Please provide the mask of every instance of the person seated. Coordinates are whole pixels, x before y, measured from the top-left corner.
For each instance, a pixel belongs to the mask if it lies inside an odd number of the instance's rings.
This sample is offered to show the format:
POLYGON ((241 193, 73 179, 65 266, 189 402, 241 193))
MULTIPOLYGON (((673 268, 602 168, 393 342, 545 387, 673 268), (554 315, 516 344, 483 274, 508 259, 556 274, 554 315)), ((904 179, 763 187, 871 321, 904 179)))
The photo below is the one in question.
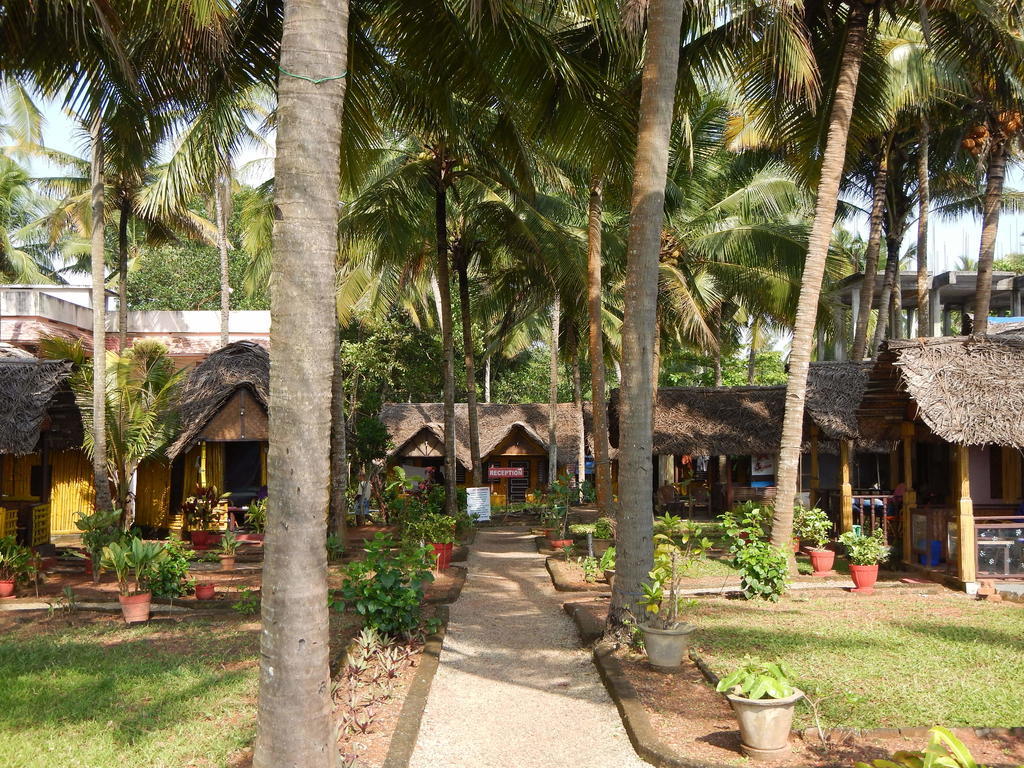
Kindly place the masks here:
POLYGON ((903 507, 903 501, 906 490, 906 483, 900 482, 894 489, 892 493, 889 497, 888 503, 887 516, 896 516, 903 507))

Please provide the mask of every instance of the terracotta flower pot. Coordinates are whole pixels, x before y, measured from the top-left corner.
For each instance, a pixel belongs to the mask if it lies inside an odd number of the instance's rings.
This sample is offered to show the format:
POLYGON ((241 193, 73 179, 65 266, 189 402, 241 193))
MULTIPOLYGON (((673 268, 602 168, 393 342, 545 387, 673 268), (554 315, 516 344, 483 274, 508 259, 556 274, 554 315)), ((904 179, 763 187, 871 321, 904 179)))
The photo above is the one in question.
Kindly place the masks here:
POLYGON ((800 539, 796 537, 793 538, 792 547, 793 553, 795 554, 799 553, 800 549, 800 539))
POLYGON ((201 584, 196 584, 195 589, 195 596, 197 600, 210 600, 214 598, 215 594, 215 585, 211 583, 205 583, 201 584))
POLYGON ((659 629, 640 624, 640 628, 643 634, 645 647, 649 662, 653 666, 663 668, 678 668, 687 655, 690 636, 697 627, 687 623, 671 629, 659 629))
POLYGON ((445 570, 450 566, 452 553, 454 547, 453 543, 430 543, 436 559, 436 570, 441 571, 445 570))
POLYGON ((119 599, 121 606, 123 617, 128 624, 148 621, 150 617, 151 601, 151 592, 143 592, 132 596, 119 595, 119 599))
POLYGON ((727 694, 739 724, 742 752, 754 760, 774 760, 785 756, 789 751, 789 741, 795 705, 804 695, 799 689, 795 694, 784 699, 760 699, 754 700, 727 694))
POLYGON ((14 596, 15 588, 15 579, 10 579, 8 580, 0 580, 0 599, 9 598, 14 596))
POLYGON ((262 533, 238 533, 236 536, 238 542, 247 542, 257 544, 263 544, 266 535, 262 533))
POLYGON ((220 543, 222 533, 218 531, 197 530, 190 532, 190 536, 194 549, 201 551, 212 549, 220 543))
POLYGON ((236 558, 235 554, 223 554, 219 556, 222 571, 231 571, 235 570, 236 558))
POLYGON ((879 568, 878 564, 867 566, 851 564, 849 567, 852 579, 855 585, 851 592, 864 595, 868 595, 873 594, 879 568))
POLYGON ((570 546, 574 544, 574 539, 549 539, 548 543, 551 549, 559 550, 566 546, 570 546))
POLYGON ((835 574, 833 569, 836 552, 826 549, 809 549, 808 552, 813 570, 813 576, 829 576, 835 574))

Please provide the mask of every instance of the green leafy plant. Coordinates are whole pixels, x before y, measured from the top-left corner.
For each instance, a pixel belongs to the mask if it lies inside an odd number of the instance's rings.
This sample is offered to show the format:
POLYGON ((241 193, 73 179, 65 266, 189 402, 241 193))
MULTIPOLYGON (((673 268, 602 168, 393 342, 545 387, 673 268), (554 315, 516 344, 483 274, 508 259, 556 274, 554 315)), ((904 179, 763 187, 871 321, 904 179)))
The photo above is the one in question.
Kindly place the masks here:
POLYGON ((32 553, 29 548, 18 545, 14 537, 9 536, 0 538, 0 580, 7 581, 24 579, 33 569, 32 562, 32 553))
POLYGON ((793 526, 794 534, 802 540, 811 543, 812 548, 820 550, 825 549, 830 541, 833 525, 826 512, 818 508, 811 508, 797 507, 794 513, 794 522, 793 526))
POLYGON ((788 555, 761 538, 742 542, 732 550, 731 564, 740 571, 742 593, 748 599, 759 598, 773 602, 777 602, 786 589, 789 577, 788 555))
POLYGON ((219 553, 220 555, 229 556, 234 556, 236 553, 240 543, 235 533, 231 531, 227 531, 223 535, 220 542, 219 553))
POLYGON ((159 542, 148 542, 138 538, 131 538, 126 543, 113 542, 104 548, 100 564, 102 569, 113 570, 117 579, 120 594, 126 596, 143 593, 150 590, 149 584, 154 568, 168 556, 163 543, 159 542), (129 575, 134 577, 135 586, 132 590, 129 575))
POLYGON ((432 556, 427 548, 407 546, 398 550, 391 535, 379 533, 366 546, 365 559, 347 564, 344 572, 345 578, 340 594, 343 602, 354 608, 364 619, 365 625, 388 635, 412 632, 419 624, 424 585, 433 579, 430 569, 432 556))
POLYGON ((601 572, 598 560, 590 556, 578 558, 577 562, 583 572, 584 580, 589 583, 594 583, 601 572))
POLYGON ((567 544, 560 548, 563 558, 566 562, 570 562, 575 557, 576 549, 573 544, 567 544))
POLYGON ((266 525, 267 503, 267 498, 253 500, 249 506, 246 516, 246 524, 250 527, 257 533, 264 533, 266 525))
POLYGON ((719 516, 726 537, 733 542, 737 540, 763 539, 767 536, 767 532, 770 526, 773 512, 773 506, 760 502, 749 501, 736 505, 719 516))
POLYGON ((206 487, 196 485, 195 492, 182 503, 182 510, 188 530, 198 531, 209 530, 213 522, 215 509, 219 501, 219 495, 216 488, 212 486, 206 487))
POLYGON ((796 690, 790 682, 791 674, 782 662, 764 663, 748 659, 744 665, 720 680, 716 688, 717 692, 725 692, 735 696, 754 700, 787 698, 795 694, 796 690))
POLYGON ((847 556, 851 564, 861 566, 878 565, 887 560, 891 549, 886 543, 884 531, 880 528, 868 536, 860 535, 853 531, 843 533, 839 538, 839 542, 845 547, 847 556))
POLYGON ((332 533, 327 536, 326 545, 329 560, 340 560, 343 556, 345 552, 345 546, 340 537, 333 533, 332 533))
POLYGON ((924 751, 898 751, 889 759, 878 759, 869 763, 859 762, 855 763, 855 768, 985 768, 978 765, 968 749, 949 729, 942 727, 934 727, 929 730, 929 742, 924 751))
POLYGON ((100 561, 104 547, 111 543, 119 540, 122 535, 120 526, 121 514, 119 510, 95 510, 92 514, 80 513, 75 521, 75 525, 82 533, 81 537, 83 545, 92 561, 94 575, 100 573, 100 561))
POLYGON ((247 587, 243 587, 239 593, 238 599, 231 606, 232 610, 243 615, 254 615, 258 613, 260 608, 260 600, 255 590, 251 589, 247 587))
POLYGON ((587 535, 596 536, 596 525, 593 523, 577 523, 569 526, 569 531, 577 536, 585 536, 587 535))
POLYGON ((644 609, 648 626, 660 629, 672 629, 680 625, 680 613, 694 601, 681 595, 680 576, 702 557, 712 543, 701 535, 701 528, 695 524, 678 525, 674 516, 666 515, 658 519, 660 523, 655 525, 660 532, 654 534, 654 568, 649 572, 647 580, 641 584, 642 592, 639 603, 644 609))
POLYGON ((603 571, 615 569, 616 551, 614 546, 609 546, 607 550, 604 552, 599 560, 599 568, 603 571))
POLYGON ((189 568, 191 557, 191 551, 178 539, 171 539, 164 543, 165 557, 156 562, 147 579, 150 590, 156 597, 175 598, 186 594, 193 588, 194 580, 189 577, 189 568))
POLYGON ((428 512, 408 523, 406 527, 406 533, 408 537, 420 542, 442 544, 455 543, 456 519, 444 513, 428 512))

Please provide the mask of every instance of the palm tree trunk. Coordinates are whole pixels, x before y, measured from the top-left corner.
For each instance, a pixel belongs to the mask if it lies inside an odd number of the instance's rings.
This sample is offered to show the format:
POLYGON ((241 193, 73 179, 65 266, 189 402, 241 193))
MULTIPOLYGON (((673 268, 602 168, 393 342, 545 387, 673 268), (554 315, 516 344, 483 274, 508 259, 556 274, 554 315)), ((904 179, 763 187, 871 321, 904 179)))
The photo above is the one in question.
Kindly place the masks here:
POLYGON ((559 372, 558 368, 560 311, 560 300, 557 291, 551 309, 551 331, 550 354, 549 387, 548 438, 549 447, 548 454, 548 484, 554 483, 557 479, 558 461, 557 438, 557 413, 559 372))
MULTIPOLYGON (((798 488, 800 452, 802 441, 807 378, 822 280, 834 222, 850 124, 867 34, 868 8, 859 0, 852 0, 846 25, 844 47, 831 111, 819 182, 813 223, 808 242, 808 253, 804 268, 790 357, 785 409, 779 455, 777 495, 772 527, 772 544, 783 551, 792 552, 794 502, 798 488)), ((795 562, 790 554, 791 567, 795 570, 795 562)))
POLYGON ((857 323, 851 353, 851 359, 859 361, 865 358, 867 351, 867 331, 876 287, 878 265, 882 235, 883 217, 886 196, 888 169, 888 147, 890 143, 886 140, 874 179, 872 205, 870 216, 869 237, 865 253, 864 278, 860 292, 857 323))
POLYGON ((917 239, 917 277, 916 281, 918 338, 931 336, 931 324, 929 316, 928 265, 928 221, 930 201, 929 176, 928 172, 929 158, 929 127, 926 116, 922 116, 920 125, 919 144, 919 152, 917 165, 919 208, 917 239))
POLYGON ((464 253, 457 261, 456 267, 458 280, 464 359, 466 374, 467 407, 468 415, 469 442, 471 461, 471 483, 475 488, 483 485, 479 433, 479 424, 477 402, 477 390, 475 378, 475 364, 473 344, 471 308, 466 259, 464 253))
MULTIPOLYGON (((896 277, 893 282, 890 300, 890 323, 892 326, 890 330, 890 338, 900 339, 904 337, 905 326, 901 315, 902 305, 902 271, 900 268, 901 257, 897 250, 897 266, 896 277)), ((901 234, 899 241, 901 244, 903 239, 901 234)))
MULTIPOLYGON (((332 686, 329 667, 329 633, 326 534, 330 497, 331 400, 336 327, 335 281, 323 277, 335 274, 337 251, 337 204, 340 179, 341 120, 346 80, 330 80, 319 83, 282 74, 279 82, 271 309, 270 441, 267 461, 269 493, 263 575, 261 654, 254 768, 333 768, 337 761, 336 726, 332 716, 332 686)), ((281 71, 313 76, 345 72, 347 63, 348 0, 285 0, 280 59, 281 71)))
POLYGON ((595 174, 590 187, 588 218, 588 301, 589 323, 589 351, 591 371, 592 439, 594 447, 596 498, 599 514, 606 515, 610 511, 613 497, 608 429, 603 335, 602 324, 602 216, 603 202, 601 177, 595 174))
POLYGON ((715 348, 713 352, 713 386, 717 388, 722 386, 723 382, 722 355, 722 335, 723 327, 721 306, 715 310, 713 316, 715 343, 715 348))
POLYGON ((347 528, 346 524, 347 506, 347 490, 349 474, 349 467, 347 451, 347 425, 345 407, 346 398, 344 372, 340 355, 341 328, 340 324, 336 327, 334 351, 331 402, 332 406, 331 423, 331 516, 333 523, 333 532, 343 546, 347 546, 347 528))
POLYGON ((484 402, 491 403, 491 366, 492 362, 490 353, 485 359, 484 386, 484 402))
POLYGON ((1007 149, 1005 142, 997 137, 990 151, 988 163, 985 195, 983 203, 983 213, 981 239, 978 263, 973 330, 974 335, 985 335, 987 331, 991 299, 991 287, 994 255, 999 223, 1001 202, 1004 184, 1007 149))
POLYGON ((643 619, 637 603, 643 581, 652 567, 653 547, 652 462, 653 370, 660 248, 671 128, 674 109, 683 3, 666 0, 651 0, 648 9, 648 36, 644 62, 628 238, 624 320, 622 327, 622 364, 619 471, 620 506, 618 519, 616 575, 608 619, 610 628, 619 629, 627 618, 643 619))
POLYGON ((751 322, 750 329, 750 340, 747 367, 747 381, 748 385, 753 385, 755 381, 757 350, 758 322, 756 319, 751 322))
POLYGON ((118 349, 122 351, 127 347, 127 327, 128 317, 127 296, 128 250, 128 227, 131 215, 131 201, 126 198, 121 201, 118 225, 118 349))
POLYGON ((891 300, 895 285, 899 278, 899 252, 901 239, 891 232, 886 241, 887 251, 887 258, 882 291, 879 298, 878 316, 870 350, 872 352, 877 352, 885 338, 888 328, 891 306, 891 300))
POLYGON ((575 419, 577 434, 577 463, 576 472, 578 488, 578 501, 582 502, 582 490, 586 477, 586 455, 585 420, 579 355, 579 351, 575 350, 573 356, 572 363, 573 392, 575 409, 575 419))
POLYGON ((93 348, 92 352, 93 376, 92 421, 93 443, 93 478, 96 495, 96 508, 102 510, 111 510, 112 503, 107 466, 105 388, 106 358, 105 231, 104 204, 104 154, 101 117, 97 115, 91 127, 91 200, 92 220, 91 243, 91 264, 93 319, 93 348))
POLYGON ((445 455, 444 459, 445 509, 449 515, 456 514, 456 473, 457 465, 455 431, 455 399, 453 326, 450 284, 450 271, 448 246, 446 185, 444 155, 442 150, 438 155, 438 171, 435 196, 435 218, 437 261, 437 288, 441 316, 442 340, 444 360, 443 365, 444 431, 445 455))
POLYGON ((230 284, 228 242, 228 218, 226 197, 228 192, 229 176, 218 176, 215 187, 215 212, 217 228, 217 241, 220 263, 220 346, 224 348, 230 341, 229 329, 230 311, 230 284))

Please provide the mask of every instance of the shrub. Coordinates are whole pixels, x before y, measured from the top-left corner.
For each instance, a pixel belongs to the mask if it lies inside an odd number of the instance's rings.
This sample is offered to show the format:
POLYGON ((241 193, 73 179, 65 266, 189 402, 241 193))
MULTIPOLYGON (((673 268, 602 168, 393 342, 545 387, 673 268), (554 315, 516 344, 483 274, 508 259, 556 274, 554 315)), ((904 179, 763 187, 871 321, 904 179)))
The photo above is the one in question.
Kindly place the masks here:
POLYGON ((410 521, 406 528, 406 539, 417 542, 443 544, 453 543, 455 539, 456 519, 443 513, 428 512, 417 519, 410 521))
POLYGON ((32 554, 29 548, 19 545, 13 536, 0 538, 0 580, 18 580, 28 575, 32 570, 31 558, 32 554))
POLYGON ((815 549, 825 549, 830 540, 833 524, 824 511, 818 508, 807 509, 799 506, 795 511, 793 533, 802 540, 809 541, 815 549))
POLYGON ((720 680, 716 688, 717 692, 725 692, 735 696, 754 700, 767 699, 785 699, 797 692, 790 682, 791 674, 781 662, 773 663, 764 663, 748 660, 744 665, 720 680))
POLYGON ((759 598, 776 602, 785 591, 788 580, 788 555, 762 539, 752 539, 732 548, 732 565, 739 570, 741 578, 741 588, 746 599, 759 598))
POLYGON ((179 539, 170 539, 164 545, 165 557, 161 559, 155 564, 147 578, 147 583, 153 595, 157 597, 174 598, 182 596, 193 588, 194 582, 189 576, 190 552, 179 539))
POLYGON ((120 594, 126 596, 149 591, 150 580, 156 568, 167 556, 164 544, 160 542, 148 542, 138 538, 132 538, 123 543, 113 542, 104 548, 100 564, 103 569, 113 570, 116 576, 120 594), (129 574, 134 575, 135 585, 134 592, 130 587, 129 574))
POLYGON ((933 727, 929 732, 929 743, 924 751, 898 751, 890 760, 878 759, 869 764, 862 762, 855 763, 855 768, 980 768, 966 746, 949 730, 943 727, 933 727))
POLYGON ((263 498, 251 501, 246 517, 246 524, 250 527, 257 533, 264 533, 266 525, 267 503, 267 499, 263 498))
POLYGON ((851 564, 861 566, 877 565, 887 560, 891 549, 886 543, 884 531, 878 528, 869 536, 858 535, 856 532, 850 531, 842 534, 839 539, 840 543, 846 548, 847 557, 851 564))
POLYGON ((351 563, 345 568, 345 580, 341 590, 341 599, 363 616, 366 625, 382 633, 392 635, 411 632, 419 625, 421 603, 423 598, 424 584, 432 580, 430 571, 431 555, 425 547, 408 547, 396 549, 394 540, 388 534, 378 534, 366 546, 366 556, 364 560, 351 563))
POLYGON ((244 586, 239 593, 239 599, 232 604, 231 608, 236 612, 242 615, 254 615, 259 612, 260 606, 260 599, 254 590, 244 586))
POLYGON ((733 541, 741 539, 764 538, 771 523, 773 508, 770 504, 749 501, 734 506, 719 516, 726 536, 733 541))
POLYGON ((602 555, 599 561, 599 566, 602 571, 615 569, 616 551, 614 546, 609 546, 602 555))
POLYGON ((104 547, 121 538, 120 519, 122 514, 117 510, 96 510, 92 514, 80 513, 74 524, 82 533, 82 543, 92 560, 94 573, 98 574, 100 569, 100 561, 104 547))
POLYGON ((344 554, 345 550, 345 546, 340 537, 331 532, 326 539, 326 547, 329 560, 340 560, 344 554))
POLYGON ((671 536, 665 532, 654 533, 654 567, 649 574, 649 579, 641 584, 642 592, 639 604, 644 607, 648 624, 654 628, 671 629, 678 626, 681 610, 694 602, 680 594, 679 578, 693 563, 702 558, 711 541, 700 537, 700 526, 681 528, 675 525, 678 518, 666 515, 659 519, 661 531, 671 531, 677 536, 671 536))

